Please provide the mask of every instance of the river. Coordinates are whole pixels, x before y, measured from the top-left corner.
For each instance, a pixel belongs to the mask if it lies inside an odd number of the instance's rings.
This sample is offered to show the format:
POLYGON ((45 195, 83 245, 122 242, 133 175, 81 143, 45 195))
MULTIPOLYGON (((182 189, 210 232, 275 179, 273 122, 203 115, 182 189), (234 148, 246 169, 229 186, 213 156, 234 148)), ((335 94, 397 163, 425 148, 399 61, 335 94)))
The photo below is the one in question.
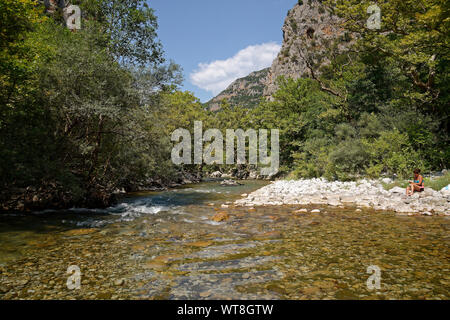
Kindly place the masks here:
POLYGON ((75 209, 64 211, 48 211, 29 214, 0 214, 0 299, 450 299, 449 217, 418 217, 400 216, 390 212, 378 212, 368 209, 357 212, 355 208, 339 208, 323 206, 306 206, 310 210, 318 207, 322 213, 295 213, 301 206, 286 206, 250 208, 234 207, 231 203, 245 193, 249 193, 268 183, 261 181, 242 181, 244 185, 235 187, 220 186, 219 182, 208 182, 165 191, 128 194, 114 207, 102 210, 75 209), (67 285, 69 265, 80 269, 80 288, 70 290, 67 285), (367 287, 367 279, 373 275, 366 270, 371 266, 379 268, 380 289, 367 287), (228 215, 230 219, 217 223, 211 219, 217 213, 228 215))

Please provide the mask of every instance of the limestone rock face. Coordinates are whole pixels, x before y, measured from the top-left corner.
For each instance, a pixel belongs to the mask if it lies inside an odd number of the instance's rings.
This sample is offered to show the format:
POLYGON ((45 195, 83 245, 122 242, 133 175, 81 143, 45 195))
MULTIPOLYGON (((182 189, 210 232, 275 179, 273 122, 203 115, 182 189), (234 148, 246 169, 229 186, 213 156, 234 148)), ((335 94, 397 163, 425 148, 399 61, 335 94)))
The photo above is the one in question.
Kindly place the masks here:
POLYGON ((281 50, 271 67, 268 75, 264 92, 264 97, 269 98, 277 89, 276 80, 279 76, 283 76, 297 79, 301 77, 310 75, 308 64, 312 67, 316 75, 320 74, 320 66, 328 64, 329 62, 326 56, 327 51, 332 50, 339 52, 347 48, 352 41, 352 35, 340 28, 340 19, 332 13, 330 9, 317 0, 304 0, 295 5, 288 13, 283 26, 283 42, 281 50))
POLYGON ((225 90, 204 105, 212 111, 220 110, 220 102, 226 98, 232 106, 239 105, 250 108, 257 105, 263 96, 269 100, 277 88, 276 79, 280 76, 296 79, 305 76, 310 76, 310 68, 317 77, 321 72, 320 67, 330 62, 327 57, 331 52, 338 53, 343 52, 354 41, 354 35, 347 32, 340 27, 341 19, 332 13, 331 9, 324 5, 318 0, 305 0, 299 2, 289 11, 282 28, 283 34, 282 49, 270 68, 254 72, 248 76, 235 81, 225 90))

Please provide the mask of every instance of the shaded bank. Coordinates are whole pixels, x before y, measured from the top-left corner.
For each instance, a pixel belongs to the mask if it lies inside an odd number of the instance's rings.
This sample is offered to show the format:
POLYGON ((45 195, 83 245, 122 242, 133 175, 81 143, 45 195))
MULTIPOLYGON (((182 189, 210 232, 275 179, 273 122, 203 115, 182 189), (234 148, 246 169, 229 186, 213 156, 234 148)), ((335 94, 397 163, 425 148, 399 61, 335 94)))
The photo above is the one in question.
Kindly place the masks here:
POLYGON ((49 182, 43 183, 38 187, 31 186, 26 188, 17 188, 5 189, 0 192, 0 212, 27 212, 47 210, 61 210, 75 207, 82 208, 105 208, 117 204, 117 200, 127 192, 146 191, 160 191, 191 183, 199 183, 202 179, 200 174, 196 174, 182 173, 178 178, 160 179, 152 179, 139 183, 130 184, 121 189, 107 189, 102 187, 92 188, 76 194, 65 186, 56 182, 49 182))

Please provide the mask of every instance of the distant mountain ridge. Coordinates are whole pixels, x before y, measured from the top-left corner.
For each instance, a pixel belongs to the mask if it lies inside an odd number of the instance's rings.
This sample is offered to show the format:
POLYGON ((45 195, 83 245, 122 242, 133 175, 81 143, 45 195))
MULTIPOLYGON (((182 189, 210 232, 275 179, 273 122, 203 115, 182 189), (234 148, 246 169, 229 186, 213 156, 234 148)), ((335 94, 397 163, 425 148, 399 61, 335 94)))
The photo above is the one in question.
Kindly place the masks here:
POLYGON ((220 102, 225 99, 233 106, 241 105, 250 108, 255 107, 263 96, 267 80, 268 73, 270 68, 266 68, 262 70, 253 72, 247 76, 236 80, 218 95, 206 103, 205 106, 212 111, 216 111, 220 109, 220 102))

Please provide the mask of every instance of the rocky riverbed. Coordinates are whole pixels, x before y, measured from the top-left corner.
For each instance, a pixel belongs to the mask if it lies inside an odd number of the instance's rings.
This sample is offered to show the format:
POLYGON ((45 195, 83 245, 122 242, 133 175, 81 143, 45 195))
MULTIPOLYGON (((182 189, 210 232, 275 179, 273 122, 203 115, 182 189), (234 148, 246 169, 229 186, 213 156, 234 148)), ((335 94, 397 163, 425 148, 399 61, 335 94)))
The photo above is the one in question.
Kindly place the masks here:
POLYGON ((285 180, 276 181, 254 192, 235 202, 236 205, 249 206, 292 205, 308 205, 312 204, 342 207, 347 206, 356 206, 364 208, 371 208, 384 211, 393 211, 401 214, 446 215, 450 215, 450 190, 436 191, 430 188, 425 188, 424 192, 416 193, 412 196, 406 196, 404 188, 396 187, 389 190, 384 189, 380 180, 362 180, 354 182, 340 182, 338 181, 330 182, 324 179, 309 179, 307 180, 293 180, 289 181, 285 180))
POLYGON ((449 217, 400 216, 390 211, 382 212, 371 209, 322 205, 294 205, 249 207, 232 205, 244 193, 251 193, 268 183, 260 181, 238 181, 243 185, 222 187, 218 181, 198 184, 159 192, 131 193, 116 206, 106 209, 75 209, 67 211, 49 211, 30 214, 6 214, 0 216, 0 299, 278 299, 449 299, 449 217), (376 290, 368 289, 367 282, 370 275, 367 271, 370 266, 378 266, 381 272, 381 287, 376 290), (80 269, 80 288, 70 288, 70 265, 80 269), (319 210, 321 214, 310 214, 319 210))

